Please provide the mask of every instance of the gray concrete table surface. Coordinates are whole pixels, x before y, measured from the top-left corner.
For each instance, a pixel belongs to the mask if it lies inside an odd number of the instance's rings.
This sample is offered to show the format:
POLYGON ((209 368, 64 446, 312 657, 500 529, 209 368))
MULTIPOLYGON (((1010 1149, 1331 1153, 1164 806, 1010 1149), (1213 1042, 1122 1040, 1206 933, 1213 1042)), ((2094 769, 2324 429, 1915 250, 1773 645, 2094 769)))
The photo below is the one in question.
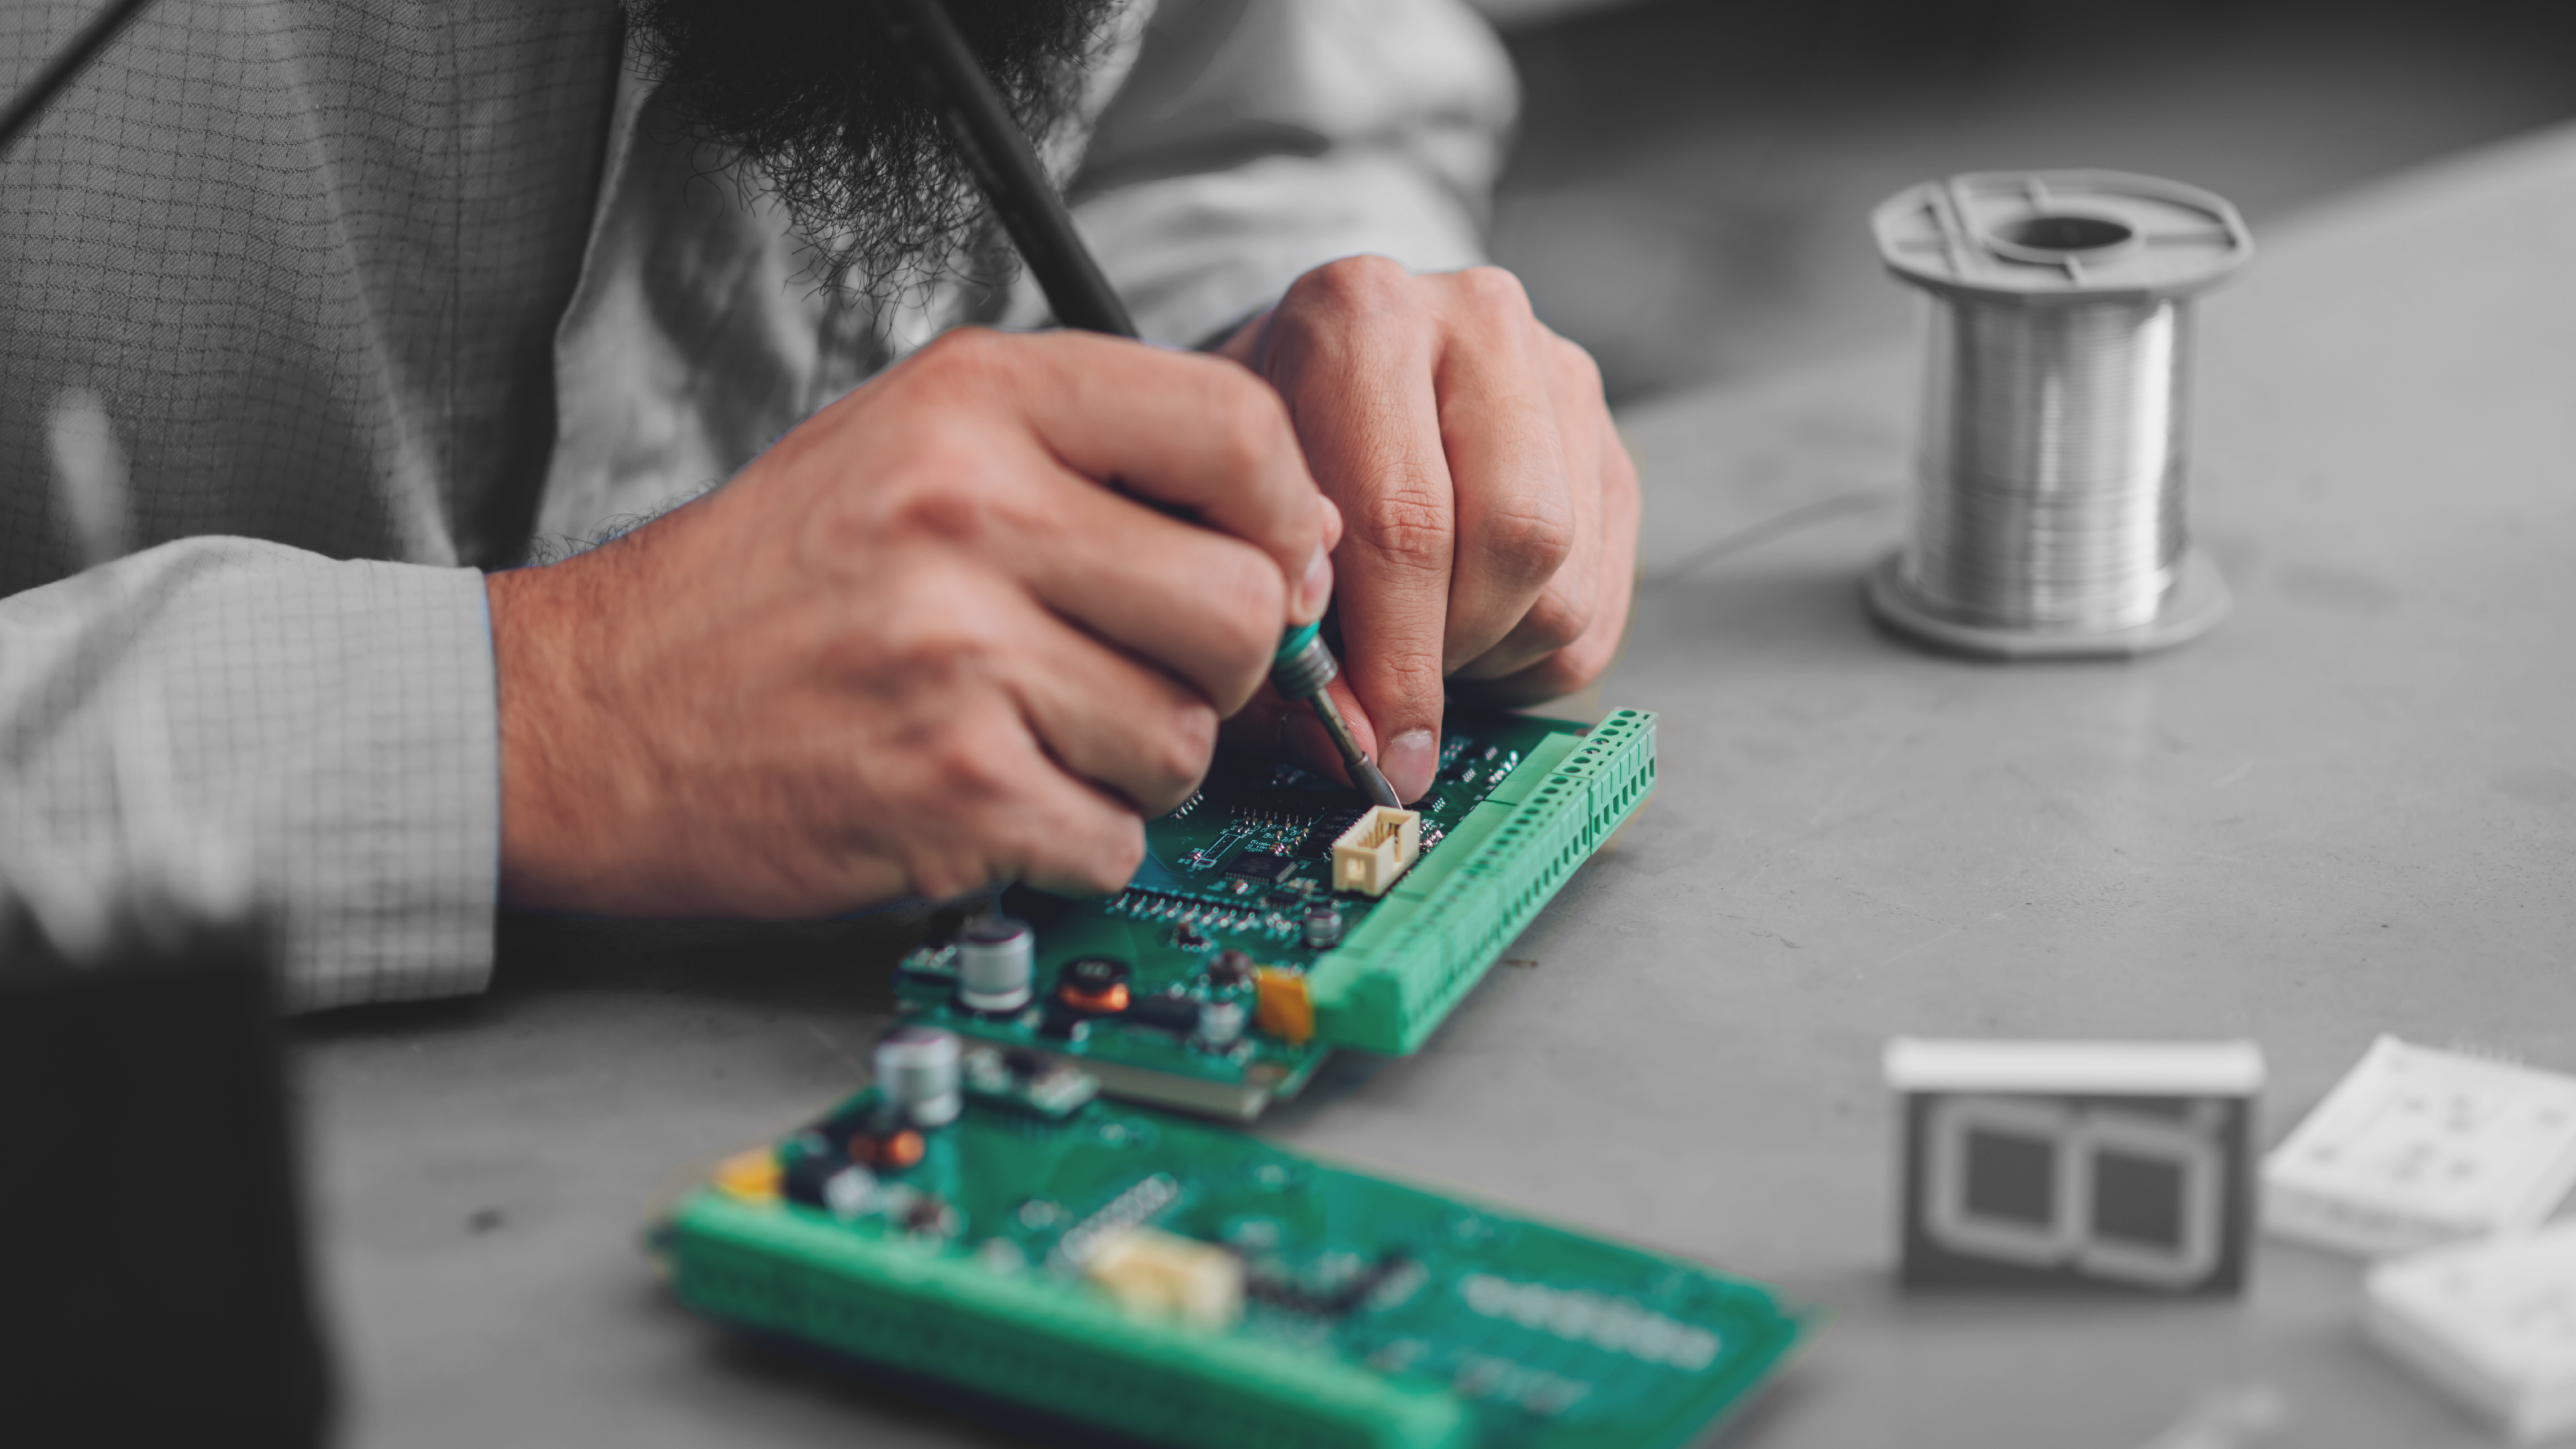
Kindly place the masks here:
MULTIPOLYGON (((2197 645, 2137 663, 1996 667, 1921 655, 1870 630, 1855 581, 1901 530, 1917 352, 1909 343, 1759 386, 1660 403, 1624 420, 1649 488, 1645 575, 1633 638, 1601 698, 1661 711, 1661 789, 1616 848, 1581 873, 1422 1054, 1395 1062, 1349 1060, 1261 1130, 1302 1147, 1467 1190, 1770 1280, 1828 1315, 1815 1344, 1726 1441, 1788 1446, 2143 1446, 2210 1394, 2252 1388, 2279 1396, 2285 1446, 2474 1445, 2493 1441, 2361 1340, 2354 1261, 2266 1242, 2243 1300, 2193 1302, 1902 1296, 1892 1285, 1891 1123, 1877 1058, 1889 1034, 2258 1038, 2271 1060, 2263 1134, 2276 1139, 2383 1030, 2576 1070, 2576 156, 2576 130, 2488 151, 2355 197, 2271 238, 2241 283, 2207 301, 2198 348, 2195 526, 2236 589, 2236 615, 2197 645)), ((655 1202, 716 1156, 775 1134, 859 1081, 905 921, 786 928, 507 921, 499 986, 473 1002, 340 1014, 300 1028, 322 1268, 355 1445, 940 1445, 1011 1442, 955 1417, 752 1354, 669 1306, 637 1246, 655 1202)))

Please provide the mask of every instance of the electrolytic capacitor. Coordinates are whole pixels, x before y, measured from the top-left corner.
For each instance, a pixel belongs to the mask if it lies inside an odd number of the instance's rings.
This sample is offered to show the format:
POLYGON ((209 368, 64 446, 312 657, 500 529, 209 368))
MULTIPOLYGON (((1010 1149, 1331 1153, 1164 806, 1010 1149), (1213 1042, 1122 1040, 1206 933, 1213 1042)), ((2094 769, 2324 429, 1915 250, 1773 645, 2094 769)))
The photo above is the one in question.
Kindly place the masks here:
POLYGON ((934 1129, 953 1121, 961 1112, 960 1043, 954 1034, 921 1026, 904 1026, 891 1031, 876 1044, 874 1055, 876 1082, 885 1102, 917 1127, 934 1129))
POLYGON ((987 1012, 1016 1011, 1030 1002, 1034 972, 1033 934, 1025 923, 997 914, 971 923, 962 933, 959 944, 958 992, 961 1004, 971 1010, 987 1012))
POLYGON ((1343 936, 1343 923, 1339 913, 1329 907, 1319 906, 1308 912, 1303 921, 1302 933, 1304 942, 1310 950, 1325 950, 1338 945, 1343 936))
POLYGON ((1201 1041, 1211 1047, 1221 1048, 1229 1046, 1241 1038, 1246 1022, 1246 1010, 1240 1002, 1229 1000, 1213 1000, 1202 1003, 1198 1008, 1197 1035, 1201 1041))

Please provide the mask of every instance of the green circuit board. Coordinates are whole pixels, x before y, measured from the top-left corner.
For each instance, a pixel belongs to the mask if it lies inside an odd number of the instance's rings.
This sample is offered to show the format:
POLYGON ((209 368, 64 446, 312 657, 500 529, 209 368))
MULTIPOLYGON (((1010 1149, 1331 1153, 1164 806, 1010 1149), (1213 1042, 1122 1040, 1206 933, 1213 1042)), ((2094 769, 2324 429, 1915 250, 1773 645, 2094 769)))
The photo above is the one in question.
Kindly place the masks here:
POLYGON ((1393 1054, 1414 1051, 1572 873, 1642 802, 1655 778, 1653 715, 1619 710, 1593 726, 1501 713, 1453 715, 1433 789, 1419 802, 1422 857, 1383 898, 1332 890, 1330 845, 1366 805, 1350 790, 1288 765, 1222 755, 1201 792, 1147 829, 1147 858, 1123 893, 1105 900, 1068 900, 1017 887, 1001 903, 1036 932, 1038 999, 1026 1010, 995 1017, 958 1004, 954 940, 932 938, 903 960, 895 987, 905 1010, 926 1023, 1002 1045, 1046 1051, 1079 1064, 1114 1094, 1244 1119, 1300 1089, 1337 1044, 1393 1054), (1256 1028, 1215 1046, 1188 1027, 1202 1002, 1232 999, 1252 1018, 1257 992, 1241 975, 1246 966, 1296 973, 1312 1000, 1313 1032, 1304 1039, 1256 1028), (1107 958, 1128 971, 1131 1007, 1113 1014, 1067 1011, 1058 998, 1065 967, 1084 958, 1107 958), (1306 920, 1319 910, 1332 916, 1336 943, 1310 946, 1306 920))
POLYGON ((951 1124, 913 1134, 913 1165, 889 1171, 876 1148, 889 1119, 867 1091, 765 1154, 746 1154, 682 1203, 654 1238, 677 1296, 693 1309, 745 1330, 973 1398, 990 1398, 1146 1443, 1243 1449, 1664 1449, 1686 1443, 1757 1388, 1801 1337, 1802 1321, 1761 1285, 1454 1197, 1311 1159, 1210 1123, 1054 1087, 1081 1074, 1027 1052, 969 1050, 965 1112, 951 1124), (1106 1244, 1137 1232, 1192 1254, 1229 1289, 1195 1320, 1103 1285, 1106 1244))

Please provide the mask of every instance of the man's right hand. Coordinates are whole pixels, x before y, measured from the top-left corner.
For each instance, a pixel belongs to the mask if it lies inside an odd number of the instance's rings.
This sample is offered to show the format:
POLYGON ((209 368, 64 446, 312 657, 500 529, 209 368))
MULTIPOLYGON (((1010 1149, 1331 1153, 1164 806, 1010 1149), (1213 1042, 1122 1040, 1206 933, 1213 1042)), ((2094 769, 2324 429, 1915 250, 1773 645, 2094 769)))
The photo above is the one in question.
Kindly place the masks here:
POLYGON ((1013 878, 1060 889, 1117 890, 1142 858, 1142 820, 1184 800, 1206 769, 1218 727, 1263 681, 1284 625, 1317 619, 1329 600, 1340 517, 1315 488, 1276 392, 1234 363, 1073 332, 1018 336, 972 331, 949 335, 796 428, 720 490, 588 554, 489 578, 501 717, 502 899, 512 905, 630 915, 814 916, 1013 878))

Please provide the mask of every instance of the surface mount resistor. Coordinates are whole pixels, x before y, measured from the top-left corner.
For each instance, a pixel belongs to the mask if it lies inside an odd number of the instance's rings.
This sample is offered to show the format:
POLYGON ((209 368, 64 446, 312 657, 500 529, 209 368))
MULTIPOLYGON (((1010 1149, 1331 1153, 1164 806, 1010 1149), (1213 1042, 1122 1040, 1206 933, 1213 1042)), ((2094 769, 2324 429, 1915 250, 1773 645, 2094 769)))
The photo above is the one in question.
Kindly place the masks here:
POLYGON ((1263 1032, 1291 1044, 1301 1044, 1311 1039, 1314 1032, 1314 1008, 1305 977, 1297 972, 1261 967, 1255 974, 1257 996, 1255 1023, 1263 1032))

